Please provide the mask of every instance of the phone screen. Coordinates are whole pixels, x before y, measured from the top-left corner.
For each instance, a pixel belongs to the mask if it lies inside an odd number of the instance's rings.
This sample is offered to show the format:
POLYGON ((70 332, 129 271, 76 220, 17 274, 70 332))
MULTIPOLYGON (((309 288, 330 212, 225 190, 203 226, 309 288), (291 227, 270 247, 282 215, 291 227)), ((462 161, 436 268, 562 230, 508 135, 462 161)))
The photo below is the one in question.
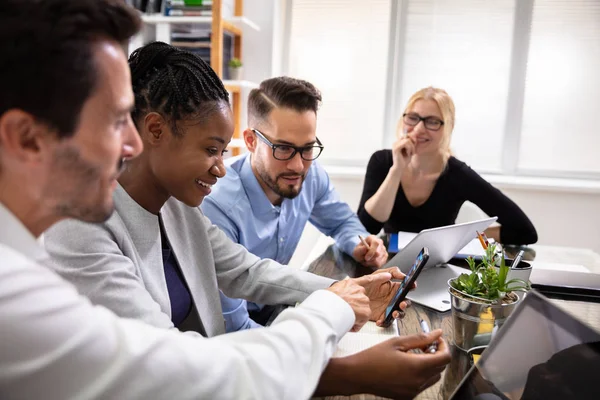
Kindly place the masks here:
POLYGON ((397 306, 398 300, 404 298, 410 289, 407 285, 411 285, 414 280, 414 277, 418 270, 420 270, 424 265, 429 257, 427 249, 423 248, 418 255, 413 265, 403 280, 400 284, 398 289, 394 297, 387 306, 385 315, 387 323, 391 322, 391 315, 393 311, 397 306))

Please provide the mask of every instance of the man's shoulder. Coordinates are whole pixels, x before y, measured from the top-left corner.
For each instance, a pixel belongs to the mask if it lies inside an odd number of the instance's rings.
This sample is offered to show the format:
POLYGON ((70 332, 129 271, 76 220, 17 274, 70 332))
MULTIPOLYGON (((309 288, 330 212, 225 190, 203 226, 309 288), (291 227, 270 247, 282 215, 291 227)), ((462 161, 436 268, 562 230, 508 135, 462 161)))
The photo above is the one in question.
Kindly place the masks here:
POLYGON ((315 161, 313 162, 308 171, 304 182, 303 183, 304 188, 302 192, 306 195, 313 196, 317 199, 320 198, 329 191, 331 183, 328 173, 324 167, 315 161))
POLYGON ((328 183, 330 179, 327 171, 321 164, 316 161, 314 161, 310 167, 306 177, 305 181, 317 183, 328 183))
POLYGON ((28 257, 24 254, 4 243, 0 243, 0 264, 2 267, 0 270, 3 272, 24 266, 34 266, 38 263, 28 257))
MULTIPOLYGON (((31 283, 31 280, 35 278, 39 282, 49 283, 53 280, 62 280, 58 275, 39 262, 11 247, 3 243, 0 243, 0 288, 0 292, 7 294, 14 290, 17 291, 24 288, 27 282, 31 283)), ((47 262, 47 259, 41 262, 47 262)))
MULTIPOLYGON (((226 165, 226 175, 218 180, 218 182, 213 186, 211 194, 205 198, 205 202, 207 201, 219 208, 223 213, 229 213, 237 206, 239 207, 241 203, 246 196, 245 190, 240 175, 240 159, 238 159, 233 162, 228 162, 226 165)), ((203 209, 206 215, 206 209, 203 209)))

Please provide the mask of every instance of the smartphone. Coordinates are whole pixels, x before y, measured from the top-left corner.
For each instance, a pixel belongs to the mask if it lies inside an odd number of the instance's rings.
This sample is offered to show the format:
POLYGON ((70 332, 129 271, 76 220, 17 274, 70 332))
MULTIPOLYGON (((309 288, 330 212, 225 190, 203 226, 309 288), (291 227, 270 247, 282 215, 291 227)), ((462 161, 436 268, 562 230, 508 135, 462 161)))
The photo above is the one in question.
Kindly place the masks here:
POLYGON ((429 256, 428 248, 424 247, 419 253, 413 265, 401 283, 395 295, 386 308, 384 324, 382 325, 386 327, 390 325, 393 320, 393 311, 399 310, 399 305, 406 297, 421 271, 427 263, 429 256))

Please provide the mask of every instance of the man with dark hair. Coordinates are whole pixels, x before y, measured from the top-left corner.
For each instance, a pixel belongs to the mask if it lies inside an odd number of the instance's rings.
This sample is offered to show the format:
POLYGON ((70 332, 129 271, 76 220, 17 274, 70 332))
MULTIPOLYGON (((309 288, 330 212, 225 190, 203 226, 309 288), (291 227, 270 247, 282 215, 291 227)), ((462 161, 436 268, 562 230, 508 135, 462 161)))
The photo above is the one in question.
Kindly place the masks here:
MULTIPOLYGON (((340 336, 352 326, 357 315, 369 316, 369 302, 364 288, 353 282, 341 281, 316 296, 310 295, 298 308, 287 313, 270 329, 206 338, 151 327, 133 320, 120 319, 103 307, 95 307, 74 288, 47 267, 48 256, 36 239, 50 226, 68 217, 88 222, 104 222, 115 208, 112 195, 124 162, 140 154, 143 145, 130 117, 134 101, 128 64, 121 46, 140 28, 139 16, 121 0, 2 0, 0 8, 0 188, 0 398, 37 399, 105 398, 116 399, 147 398, 294 398, 310 396, 340 336), (298 333, 291 342, 284 334, 292 329, 298 333), (325 308, 318 300, 324 295, 330 300, 325 308)), ((327 375, 335 383, 336 366, 330 364, 327 375)), ((441 362, 449 357, 447 351, 439 356, 441 362)), ((435 341, 440 332, 425 339, 435 341)))
MULTIPOLYGON (((338 247, 364 265, 375 269, 380 267, 387 261, 387 253, 381 239, 369 234, 349 206, 339 198, 325 170, 316 162, 324 147, 316 135, 317 111, 321 102, 321 94, 315 86, 306 81, 289 77, 277 77, 263 81, 258 88, 251 91, 248 102, 248 127, 243 134, 249 153, 228 161, 226 176, 218 182, 201 206, 204 213, 234 241, 239 243, 261 258, 271 258, 282 264, 288 264, 299 242, 306 223, 310 222, 323 233, 334 238, 338 247), (367 246, 360 241, 359 235, 364 236, 367 246)), ((222 304, 229 331, 255 327, 255 322, 263 324, 272 318, 273 307, 248 303, 249 320, 245 301, 222 296, 222 304)))

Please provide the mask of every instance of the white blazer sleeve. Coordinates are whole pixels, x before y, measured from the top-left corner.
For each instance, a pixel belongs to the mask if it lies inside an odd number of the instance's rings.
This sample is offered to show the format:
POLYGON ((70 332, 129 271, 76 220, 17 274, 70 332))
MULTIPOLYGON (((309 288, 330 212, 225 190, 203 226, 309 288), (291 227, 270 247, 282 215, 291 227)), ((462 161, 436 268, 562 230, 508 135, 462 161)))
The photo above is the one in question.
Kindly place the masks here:
POLYGON ((228 297, 242 298, 259 303, 268 304, 293 304, 304 300, 308 295, 316 290, 327 288, 336 282, 332 279, 320 276, 295 268, 282 265, 270 259, 262 259, 249 252, 242 246, 231 241, 228 236, 215 225, 213 225, 207 217, 201 215, 201 221, 205 226, 213 255, 219 287, 228 297))
POLYGON ((352 326, 354 319, 353 310, 341 299, 328 291, 316 291, 298 308, 286 310, 271 327, 228 334, 208 339, 188 336, 175 331, 155 328, 133 320, 121 319, 102 307, 95 307, 69 284, 49 269, 37 265, 23 256, 0 244, 0 371, 0 399, 42 398, 47 399, 161 399, 166 398, 189 399, 305 399, 310 397, 339 338, 352 326))

